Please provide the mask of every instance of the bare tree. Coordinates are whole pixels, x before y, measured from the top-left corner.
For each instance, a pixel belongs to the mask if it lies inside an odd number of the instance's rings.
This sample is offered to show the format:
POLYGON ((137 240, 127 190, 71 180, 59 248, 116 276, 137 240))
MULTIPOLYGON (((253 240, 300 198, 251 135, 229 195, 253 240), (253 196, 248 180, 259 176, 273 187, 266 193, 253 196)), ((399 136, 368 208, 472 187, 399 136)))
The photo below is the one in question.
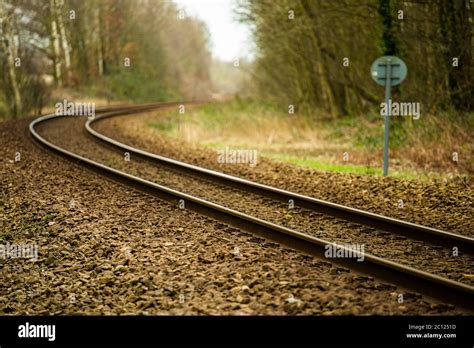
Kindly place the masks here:
POLYGON ((21 58, 12 54, 18 50, 14 47, 15 43, 13 31, 11 25, 14 8, 7 10, 5 2, 2 0, 0 3, 0 15, 2 35, 1 43, 3 52, 6 58, 6 67, 8 75, 8 82, 13 100, 13 116, 17 117, 22 110, 22 107, 20 91, 17 79, 17 75, 15 69, 15 59, 21 58))

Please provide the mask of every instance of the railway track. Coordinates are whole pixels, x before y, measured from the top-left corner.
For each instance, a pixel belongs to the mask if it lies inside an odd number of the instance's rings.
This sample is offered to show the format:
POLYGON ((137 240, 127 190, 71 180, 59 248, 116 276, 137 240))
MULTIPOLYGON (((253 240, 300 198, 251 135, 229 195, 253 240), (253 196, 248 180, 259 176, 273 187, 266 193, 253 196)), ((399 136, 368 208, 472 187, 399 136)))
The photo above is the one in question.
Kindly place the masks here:
MULTIPOLYGON (((242 190, 283 202, 293 200, 294 204, 303 208, 378 229, 450 248, 457 247, 461 253, 473 254, 474 239, 467 237, 387 217, 293 193, 184 163, 136 149, 109 138, 91 128, 93 123, 110 117, 146 111, 156 108, 176 105, 180 103, 168 103, 166 104, 151 104, 136 106, 121 106, 99 109, 103 116, 87 121, 86 130, 97 139, 121 152, 127 151, 148 161, 169 167, 177 171, 242 190)), ((345 246, 258 218, 168 187, 113 168, 67 150, 46 140, 34 129, 37 125, 63 116, 47 115, 34 120, 30 125, 30 131, 34 138, 47 148, 71 160, 78 161, 90 169, 110 178, 173 203, 182 202, 186 208, 199 213, 312 255, 327 260, 325 253, 327 245, 337 245, 340 249, 349 251, 345 246)), ((367 253, 363 253, 364 262, 358 262, 356 258, 331 258, 331 262, 352 269, 424 294, 434 298, 474 310, 474 287, 401 264, 367 253)))
POLYGON ((147 160, 205 179, 248 192, 253 193, 272 199, 287 203, 291 201, 297 206, 313 211, 385 231, 405 236, 411 239, 416 239, 450 248, 457 247, 460 252, 474 255, 474 239, 457 234, 392 218, 314 198, 265 185, 215 171, 181 162, 132 147, 110 138, 98 132, 92 128, 92 124, 117 115, 113 114, 109 114, 87 121, 85 125, 86 130, 93 136, 120 151, 126 151, 147 160))

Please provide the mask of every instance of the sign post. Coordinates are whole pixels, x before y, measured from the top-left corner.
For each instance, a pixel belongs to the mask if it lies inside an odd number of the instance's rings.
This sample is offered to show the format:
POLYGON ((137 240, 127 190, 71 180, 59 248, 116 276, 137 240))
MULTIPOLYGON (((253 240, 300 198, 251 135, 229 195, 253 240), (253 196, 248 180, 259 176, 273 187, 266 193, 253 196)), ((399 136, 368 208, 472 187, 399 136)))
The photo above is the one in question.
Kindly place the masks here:
POLYGON ((385 115, 384 126, 384 140, 383 163, 383 176, 388 176, 388 162, 389 140, 390 115, 391 113, 391 88, 401 83, 405 78, 407 74, 407 68, 405 63, 400 58, 393 56, 383 56, 375 60, 371 68, 371 75, 375 82, 385 87, 385 108, 387 111, 385 115))

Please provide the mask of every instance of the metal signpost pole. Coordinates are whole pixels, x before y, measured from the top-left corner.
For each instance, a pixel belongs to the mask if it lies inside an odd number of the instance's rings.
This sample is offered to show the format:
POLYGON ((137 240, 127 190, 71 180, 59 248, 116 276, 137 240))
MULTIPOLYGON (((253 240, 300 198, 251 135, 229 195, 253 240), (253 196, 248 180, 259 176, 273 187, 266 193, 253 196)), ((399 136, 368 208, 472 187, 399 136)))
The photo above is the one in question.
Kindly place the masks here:
POLYGON ((391 105, 391 85, 392 87, 391 80, 391 60, 389 57, 386 62, 385 87, 385 101, 386 111, 384 126, 384 141, 383 164, 383 176, 388 176, 388 162, 389 140, 389 129, 390 125, 391 105))
POLYGON ((384 140, 383 163, 383 176, 388 176, 388 163, 389 141, 389 132, 391 112, 392 103, 391 98, 391 88, 398 85, 406 78, 407 72, 407 66, 400 58, 393 56, 383 56, 376 59, 371 66, 371 75, 374 81, 378 84, 385 87, 385 108, 386 112, 384 116, 384 140))

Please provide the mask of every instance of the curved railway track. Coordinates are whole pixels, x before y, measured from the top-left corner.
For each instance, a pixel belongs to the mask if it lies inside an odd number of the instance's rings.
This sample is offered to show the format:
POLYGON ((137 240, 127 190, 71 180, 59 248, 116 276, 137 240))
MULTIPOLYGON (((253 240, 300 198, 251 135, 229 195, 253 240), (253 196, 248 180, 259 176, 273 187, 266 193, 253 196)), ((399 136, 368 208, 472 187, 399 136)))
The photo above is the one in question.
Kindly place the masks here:
POLYGON ((196 166, 161 156, 132 147, 110 138, 98 132, 92 128, 91 124, 118 115, 110 113, 87 121, 85 125, 86 130, 93 136, 118 150, 130 152, 142 158, 200 178, 206 179, 252 193, 287 203, 292 200, 295 205, 313 211, 381 230, 405 236, 411 239, 416 239, 450 248, 457 247, 460 252, 474 255, 474 239, 457 234, 392 218, 326 201, 276 188, 204 168, 196 166))
MULTIPOLYGON (((162 107, 177 105, 182 103, 155 103, 135 106, 119 106, 97 109, 103 115, 86 122, 86 129, 92 136, 122 152, 127 151, 149 161, 170 167, 175 170, 225 185, 273 199, 285 202, 292 200, 296 206, 392 233, 400 234, 412 239, 416 239, 451 248, 455 246, 460 252, 472 255, 474 250, 474 239, 456 234, 387 217, 298 194, 253 182, 160 156, 128 146, 99 133, 92 128, 92 124, 109 117, 141 112, 162 107)), ((29 129, 34 138, 47 148, 68 159, 79 162, 90 169, 114 180, 174 203, 181 200, 188 209, 307 253, 325 260, 325 247, 336 243, 316 237, 282 226, 255 217, 194 196, 121 171, 72 152, 50 142, 40 135, 35 128, 38 124, 64 116, 58 115, 45 115, 31 122, 29 129)), ((368 253, 363 253, 364 262, 359 262, 354 258, 332 258, 331 262, 421 293, 441 301, 445 301, 474 311, 474 287, 376 256, 368 253)), ((338 245, 339 248, 346 249, 343 245, 338 245)))

